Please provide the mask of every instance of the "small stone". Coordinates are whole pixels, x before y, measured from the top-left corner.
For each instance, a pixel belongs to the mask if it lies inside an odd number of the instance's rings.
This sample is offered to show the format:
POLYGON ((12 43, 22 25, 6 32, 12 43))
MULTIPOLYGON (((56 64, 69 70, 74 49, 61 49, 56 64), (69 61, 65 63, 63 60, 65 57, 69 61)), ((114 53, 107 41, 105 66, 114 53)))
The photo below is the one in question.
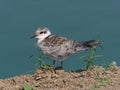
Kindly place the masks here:
POLYGON ((51 78, 57 78, 60 77, 56 74, 53 74, 52 73, 51 78))
POLYGON ((118 69, 118 68, 115 61, 113 61, 110 65, 111 68, 115 70, 118 69))
POLYGON ((59 75, 60 74, 66 72, 62 69, 58 70, 55 70, 55 73, 59 75))

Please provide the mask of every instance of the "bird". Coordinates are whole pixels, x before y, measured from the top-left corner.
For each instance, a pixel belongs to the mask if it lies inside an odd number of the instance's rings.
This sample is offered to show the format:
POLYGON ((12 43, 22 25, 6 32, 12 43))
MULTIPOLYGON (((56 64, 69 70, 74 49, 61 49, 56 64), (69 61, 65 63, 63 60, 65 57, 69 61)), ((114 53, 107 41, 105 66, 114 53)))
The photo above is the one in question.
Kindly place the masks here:
POLYGON ((79 42, 68 38, 57 35, 52 34, 50 30, 46 27, 44 26, 40 26, 36 31, 34 35, 30 38, 33 39, 31 38, 36 38, 38 39, 37 44, 39 48, 45 56, 46 56, 52 59, 53 61, 53 66, 54 66, 56 61, 60 61, 61 63, 61 67, 63 67, 63 62, 68 56, 78 53, 82 51, 85 51, 97 46, 101 45, 101 43, 97 42, 95 41, 97 40, 93 40, 83 41, 79 42))

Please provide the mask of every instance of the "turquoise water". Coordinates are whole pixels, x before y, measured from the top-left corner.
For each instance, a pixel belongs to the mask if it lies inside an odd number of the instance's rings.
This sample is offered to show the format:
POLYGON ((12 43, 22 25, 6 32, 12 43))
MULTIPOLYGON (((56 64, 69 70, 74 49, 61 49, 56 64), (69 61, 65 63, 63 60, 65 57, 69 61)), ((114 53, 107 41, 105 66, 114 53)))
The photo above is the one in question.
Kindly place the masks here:
MULTIPOLYGON (((0 0, 0 78, 12 77, 12 76, 24 74, 28 73, 32 73, 35 69, 35 58, 29 59, 29 56, 34 55, 39 55, 39 53, 36 47, 35 48, 36 39, 31 40, 30 38, 33 33, 34 35, 34 33, 39 26, 44 25, 48 27, 52 32, 53 34, 57 34, 66 37, 79 41, 81 41, 99 38, 103 43, 104 47, 104 49, 97 48, 97 53, 102 55, 103 53, 104 57, 96 62, 96 64, 100 64, 105 60, 106 62, 110 62, 114 60, 120 65, 119 58, 120 60, 119 50, 120 52, 120 39, 119 41, 120 33, 120 4, 119 6, 120 1, 118 0, 110 1, 112 0, 102 0, 98 1, 94 0, 0 0)), ((84 61, 80 59, 80 56, 84 55, 89 52, 82 52, 82 53, 72 56, 71 56, 66 60, 64 62, 64 69, 67 70, 73 70, 86 67, 84 61)), ((49 60, 45 59, 45 60, 48 64, 52 64, 53 63, 49 60)), ((57 62, 57 66, 61 63, 57 62)))

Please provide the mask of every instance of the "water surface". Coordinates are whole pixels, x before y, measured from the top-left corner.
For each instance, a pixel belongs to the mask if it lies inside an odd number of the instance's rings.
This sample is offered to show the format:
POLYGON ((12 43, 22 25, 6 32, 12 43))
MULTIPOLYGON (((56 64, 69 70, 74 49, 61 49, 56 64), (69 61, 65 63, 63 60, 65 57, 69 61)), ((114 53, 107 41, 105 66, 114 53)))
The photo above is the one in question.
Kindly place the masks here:
MULTIPOLYGON (((39 53, 36 47, 35 48, 36 39, 31 40, 30 38, 31 36, 39 26, 44 25, 48 27, 52 32, 54 34, 60 35, 66 37, 79 41, 81 41, 99 38, 103 43, 104 45, 104 50, 98 48, 97 51, 98 54, 103 54, 104 56, 104 60, 109 61, 110 62, 114 60, 120 65, 119 58, 120 60, 119 50, 120 52, 120 39, 119 41, 120 33, 120 4, 119 6, 120 1, 116 0, 113 1, 109 0, 104 0, 100 1, 90 0, 49 0, 1 0, 0 3, 0 57, 0 78, 13 77, 11 76, 19 75, 27 73, 32 73, 33 70, 34 72, 35 66, 35 58, 29 59, 29 56, 34 55, 38 55, 39 53)), ((73 55, 75 56, 70 56, 64 63, 64 69, 67 70, 73 70, 86 67, 84 61, 80 59, 80 56, 84 55, 89 52, 82 52, 81 54, 73 55)), ((47 63, 51 64, 53 63, 49 60, 44 59, 47 63)), ((104 61, 100 60, 95 63, 100 64, 104 61)), ((57 62, 57 66, 61 63, 57 62)))

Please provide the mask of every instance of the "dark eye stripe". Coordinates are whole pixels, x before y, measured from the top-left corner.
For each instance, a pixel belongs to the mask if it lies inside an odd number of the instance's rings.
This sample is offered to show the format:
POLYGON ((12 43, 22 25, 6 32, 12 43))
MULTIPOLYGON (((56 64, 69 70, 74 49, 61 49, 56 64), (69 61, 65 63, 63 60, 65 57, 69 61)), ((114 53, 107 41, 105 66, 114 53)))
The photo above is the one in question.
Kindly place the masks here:
POLYGON ((44 33, 45 35, 46 31, 42 31, 44 32, 40 32, 40 34, 43 34, 44 33))
POLYGON ((40 34, 41 34, 45 32, 40 32, 40 34))

